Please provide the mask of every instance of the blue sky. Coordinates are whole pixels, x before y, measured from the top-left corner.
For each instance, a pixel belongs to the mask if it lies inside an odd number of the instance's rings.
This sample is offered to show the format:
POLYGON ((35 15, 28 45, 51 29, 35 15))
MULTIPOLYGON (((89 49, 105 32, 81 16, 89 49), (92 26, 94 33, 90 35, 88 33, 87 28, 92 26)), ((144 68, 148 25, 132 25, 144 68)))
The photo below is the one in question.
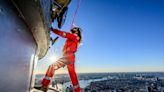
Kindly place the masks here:
MULTIPOLYGON (((164 71, 164 0, 100 0, 81 0, 81 3, 78 12, 76 16, 75 24, 79 26, 83 29, 83 44, 79 48, 78 52, 76 54, 76 66, 77 72, 122 72, 157 71, 164 71)), ((67 18, 66 22, 63 27, 62 30, 68 31, 70 28, 72 19, 76 6, 78 0, 72 0, 71 4, 69 5, 69 9, 67 18)), ((60 38, 55 45, 51 49, 49 52, 53 53, 54 55, 61 56, 61 49, 64 44, 65 39, 60 38)), ((38 61, 37 72, 44 72, 47 68, 50 63, 47 55, 46 59, 42 59, 39 63, 38 61)), ((63 73, 67 72, 65 67, 64 69, 59 69, 58 73, 63 73)), ((53 37, 57 36, 52 34, 51 36, 53 37)), ((54 22, 54 26, 56 25, 54 22)))

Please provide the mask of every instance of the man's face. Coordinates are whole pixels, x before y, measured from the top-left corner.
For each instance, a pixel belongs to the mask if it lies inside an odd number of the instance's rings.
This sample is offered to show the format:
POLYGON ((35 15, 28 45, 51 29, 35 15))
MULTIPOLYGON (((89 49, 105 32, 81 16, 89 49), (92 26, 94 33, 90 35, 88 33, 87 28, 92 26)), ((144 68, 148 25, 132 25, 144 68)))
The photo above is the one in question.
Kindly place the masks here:
POLYGON ((77 28, 73 28, 71 32, 74 34, 78 34, 78 30, 77 32, 78 29, 77 28))

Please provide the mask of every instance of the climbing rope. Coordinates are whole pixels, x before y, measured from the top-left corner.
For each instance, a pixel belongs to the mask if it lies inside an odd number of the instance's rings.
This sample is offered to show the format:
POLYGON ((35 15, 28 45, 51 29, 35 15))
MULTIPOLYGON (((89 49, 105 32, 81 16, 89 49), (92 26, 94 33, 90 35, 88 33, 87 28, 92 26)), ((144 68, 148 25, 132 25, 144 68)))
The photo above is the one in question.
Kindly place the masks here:
POLYGON ((73 18, 70 29, 74 28, 73 27, 73 23, 74 25, 76 15, 79 7, 80 5, 80 0, 78 0, 78 1, 75 12, 74 13, 73 18))

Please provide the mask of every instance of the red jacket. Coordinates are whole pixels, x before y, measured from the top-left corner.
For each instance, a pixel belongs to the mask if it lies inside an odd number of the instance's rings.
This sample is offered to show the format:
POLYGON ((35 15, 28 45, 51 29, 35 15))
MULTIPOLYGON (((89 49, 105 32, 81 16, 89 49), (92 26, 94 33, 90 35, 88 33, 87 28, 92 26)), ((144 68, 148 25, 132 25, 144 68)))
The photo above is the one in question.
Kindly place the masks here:
POLYGON ((58 35, 62 37, 67 38, 63 49, 63 53, 75 53, 77 50, 78 44, 79 40, 78 42, 78 36, 75 35, 71 33, 62 31, 56 29, 52 29, 53 32, 58 35))

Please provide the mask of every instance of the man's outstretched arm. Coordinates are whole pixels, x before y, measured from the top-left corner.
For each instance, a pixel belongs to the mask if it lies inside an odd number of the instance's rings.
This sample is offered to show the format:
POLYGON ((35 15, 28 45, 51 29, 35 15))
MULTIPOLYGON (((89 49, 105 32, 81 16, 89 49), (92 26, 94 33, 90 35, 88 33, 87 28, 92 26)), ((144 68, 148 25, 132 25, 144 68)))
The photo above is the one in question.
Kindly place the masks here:
POLYGON ((62 37, 70 39, 76 39, 78 37, 76 36, 75 35, 68 32, 66 32, 56 29, 51 28, 51 31, 56 34, 62 37))

